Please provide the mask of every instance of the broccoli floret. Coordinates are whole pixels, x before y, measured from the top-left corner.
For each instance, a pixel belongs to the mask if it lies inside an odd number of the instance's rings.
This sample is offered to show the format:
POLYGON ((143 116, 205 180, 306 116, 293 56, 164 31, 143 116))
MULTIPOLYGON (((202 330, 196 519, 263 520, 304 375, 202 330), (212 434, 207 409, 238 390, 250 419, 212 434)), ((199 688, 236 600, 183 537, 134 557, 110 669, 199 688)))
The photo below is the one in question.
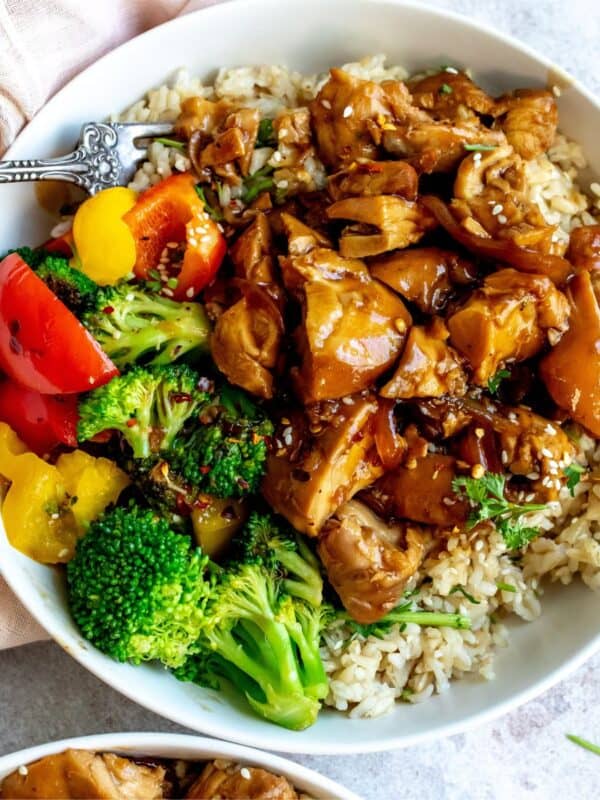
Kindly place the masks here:
POLYGON ((2 260, 7 256, 14 253, 18 254, 34 271, 44 260, 47 256, 51 254, 43 249, 34 249, 27 246, 17 248, 8 250, 0 256, 0 260, 2 260))
POLYGON ((198 550, 191 550, 189 539, 171 530, 168 523, 151 512, 132 503, 127 508, 116 508, 91 524, 84 538, 79 541, 74 558, 67 566, 69 605, 74 618, 83 635, 100 650, 119 661, 139 662, 157 659, 167 666, 175 668, 183 664, 194 649, 204 622, 204 607, 211 583, 205 579, 207 558, 198 550))
POLYGON ((192 680, 202 685, 218 688, 223 677, 235 687, 243 692, 252 708, 266 719, 293 730, 301 730, 313 724, 327 691, 327 679, 319 652, 320 635, 323 624, 322 611, 283 592, 279 581, 262 563, 232 563, 219 577, 206 605, 206 621, 199 640, 200 651, 185 662, 174 674, 181 680, 192 680))
POLYGON ((209 401, 208 393, 200 388, 200 379, 197 373, 186 365, 135 367, 123 375, 115 377, 107 384, 87 394, 79 405, 78 441, 85 441, 106 430, 118 430, 131 447, 135 458, 147 458, 152 454, 169 449, 187 421, 201 405, 209 401))
POLYGON ((192 351, 207 352, 210 327, 203 305, 191 302, 179 303, 146 290, 142 287, 123 284, 115 287, 105 287, 98 293, 93 307, 83 316, 83 323, 113 361, 121 368, 136 363, 169 364, 192 351))
POLYGON ((172 449, 171 466, 185 481, 202 491, 220 497, 238 498, 256 492, 264 472, 267 453, 267 439, 273 432, 272 424, 257 405, 242 391, 225 385, 214 397, 209 407, 203 410, 199 424, 189 434, 176 440, 172 449))
POLYGON ((94 302, 99 289, 98 285, 81 271, 70 267, 67 259, 59 256, 51 255, 46 255, 37 268, 37 274, 46 284, 51 291, 72 311, 77 314, 81 314, 94 302))
POLYGON ((233 551, 239 553, 242 561, 249 562, 257 560, 264 564, 270 572, 280 576, 284 590, 290 595, 304 600, 315 607, 320 606, 322 601, 322 580, 319 562, 307 543, 305 538, 292 529, 284 519, 277 518, 270 514, 260 514, 254 511, 249 518, 242 535, 237 536, 233 544, 233 551))

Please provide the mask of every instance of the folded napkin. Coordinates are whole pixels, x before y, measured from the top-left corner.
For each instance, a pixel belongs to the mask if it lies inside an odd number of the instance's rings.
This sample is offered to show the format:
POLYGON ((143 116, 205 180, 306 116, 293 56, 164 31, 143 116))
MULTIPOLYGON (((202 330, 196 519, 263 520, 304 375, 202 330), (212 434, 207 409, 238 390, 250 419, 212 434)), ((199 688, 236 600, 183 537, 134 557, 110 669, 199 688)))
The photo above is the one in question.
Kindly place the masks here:
MULTIPOLYGON (((102 0, 99 4, 77 0, 4 0, 0 5, 0 155, 4 152, 21 129, 56 91, 77 73, 100 56, 126 40, 179 14, 217 3, 222 0, 102 0)), ((29 616, 0 577, 0 650, 47 638, 47 633, 29 616)))

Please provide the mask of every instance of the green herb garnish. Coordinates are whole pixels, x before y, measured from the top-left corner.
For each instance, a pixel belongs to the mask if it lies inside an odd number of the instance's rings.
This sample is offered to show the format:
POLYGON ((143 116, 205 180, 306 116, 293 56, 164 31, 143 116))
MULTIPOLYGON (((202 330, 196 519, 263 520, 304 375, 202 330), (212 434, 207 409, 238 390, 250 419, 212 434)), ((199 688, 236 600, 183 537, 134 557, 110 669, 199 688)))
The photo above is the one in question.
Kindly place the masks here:
POLYGON ((574 497, 574 489, 579 483, 584 472, 586 471, 584 467, 576 463, 574 463, 567 466, 564 470, 564 476, 567 478, 566 485, 572 497, 574 497))
POLYGON ((165 146, 174 148, 184 152, 186 148, 186 143, 176 140, 168 138, 161 137, 153 139, 154 141, 162 144, 165 146))
POLYGON ((488 381, 488 389, 491 394, 494 395, 496 394, 503 380, 511 376, 510 370, 506 369, 499 369, 488 381))
POLYGON ((497 582, 497 588, 500 590, 516 593, 517 592, 517 588, 513 585, 502 582, 497 582))
POLYGON ((273 187, 274 183, 273 178, 270 176, 274 169, 271 165, 267 165, 246 178, 243 185, 243 190, 241 198, 244 203, 248 204, 254 200, 261 192, 269 190, 273 187))
POLYGON ((265 146, 273 147, 277 145, 277 138, 274 131, 273 120, 271 119, 263 119, 259 124, 255 147, 267 147, 265 146))
POLYGON ((203 202, 205 209, 208 214, 213 220, 217 222, 221 222, 224 218, 221 208, 213 206, 209 203, 206 197, 204 187, 197 185, 195 186, 196 192, 203 202))
POLYGON ((460 593, 468 600, 473 604, 480 604, 480 601, 476 600, 472 595, 468 593, 462 585, 457 584, 450 590, 449 594, 451 595, 456 593, 460 593))
POLYGON ((370 635, 380 638, 384 636, 394 624, 400 625, 401 631, 409 622, 426 627, 448 627, 458 629, 470 629, 471 623, 469 618, 460 614, 415 610, 411 602, 407 602, 398 606, 377 622, 368 624, 362 624, 355 621, 344 610, 337 613, 343 619, 353 632, 366 637, 370 635))
POLYGON ((536 528, 529 527, 523 524, 520 518, 525 514, 541 510, 546 506, 539 504, 518 504, 510 502, 504 497, 505 483, 505 478, 502 474, 486 473, 480 478, 473 478, 462 476, 455 478, 452 483, 452 487, 456 494, 467 498, 471 504, 471 509, 467 521, 467 530, 471 529, 481 522, 487 520, 493 521, 497 529, 503 537, 508 549, 520 549, 537 536, 539 532, 536 528))
POLYGON ((497 145, 493 144, 485 145, 487 144, 464 144, 463 146, 465 150, 470 151, 475 151, 480 152, 491 151, 496 149, 497 145))
POLYGON ((566 738, 575 744, 597 755, 600 755, 600 746, 599 746, 580 737, 572 734, 566 734, 566 738))
POLYGON ((438 90, 440 94, 444 94, 448 95, 454 92, 451 86, 446 83, 443 83, 438 90))

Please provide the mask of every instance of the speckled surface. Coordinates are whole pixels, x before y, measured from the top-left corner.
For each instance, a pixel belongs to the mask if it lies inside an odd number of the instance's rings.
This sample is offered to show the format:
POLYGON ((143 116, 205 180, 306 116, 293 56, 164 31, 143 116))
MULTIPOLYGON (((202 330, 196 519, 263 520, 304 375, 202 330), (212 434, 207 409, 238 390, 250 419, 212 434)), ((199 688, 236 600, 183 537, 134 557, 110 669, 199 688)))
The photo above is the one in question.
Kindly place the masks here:
MULTIPOLYGON (((600 654, 549 692, 498 721, 442 741, 390 753, 343 757, 295 757, 299 761, 339 781, 367 800, 551 800, 594 800, 600 796, 600 759, 568 742, 563 736, 570 731, 600 743, 600 654)), ((54 644, 42 643, 0 653, 0 754, 53 739, 92 733, 133 730, 180 731, 178 727, 127 701, 84 670, 54 644)), ((439 0, 428 4, 454 10, 520 38, 574 74, 592 90, 600 95, 600 7, 597 0, 531 0, 439 0)))

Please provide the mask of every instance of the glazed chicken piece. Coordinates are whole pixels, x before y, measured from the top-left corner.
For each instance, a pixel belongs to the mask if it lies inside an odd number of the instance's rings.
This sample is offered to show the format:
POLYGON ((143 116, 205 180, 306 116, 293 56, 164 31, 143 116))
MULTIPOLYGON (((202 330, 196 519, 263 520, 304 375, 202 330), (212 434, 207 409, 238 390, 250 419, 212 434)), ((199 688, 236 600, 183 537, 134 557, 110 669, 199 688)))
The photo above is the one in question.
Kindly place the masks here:
POLYGON ((409 81, 408 85, 414 105, 426 111, 436 120, 449 120, 456 123, 462 123, 466 121, 479 122, 476 115, 494 115, 496 111, 496 102, 471 80, 464 72, 451 72, 444 70, 436 74, 409 81))
POLYGON ((232 108, 231 103, 224 100, 212 101, 196 96, 183 100, 181 104, 181 112, 175 124, 175 133, 188 141, 196 131, 200 132, 207 141, 215 130, 221 126, 232 108))
POLYGON ((435 314, 443 310, 454 290, 454 286, 463 287, 473 283, 477 275, 475 267, 471 262, 454 252, 434 247, 410 248, 409 249, 373 259, 368 265, 372 276, 381 281, 413 303, 424 313, 435 314))
POLYGON ((291 239, 290 248, 302 248, 306 252, 279 258, 285 287, 300 299, 303 309, 303 321, 294 335, 300 357, 300 366, 291 370, 297 391, 304 403, 341 397, 366 388, 393 363, 401 350, 411 318, 402 301, 388 289, 371 278, 363 261, 343 258, 333 250, 316 246, 317 236, 310 236, 310 229, 305 228, 301 236, 291 239))
POLYGON ((485 387, 488 381, 507 360, 522 361, 535 355, 543 346, 547 338, 559 336, 568 327, 569 305, 565 296, 557 290, 549 278, 542 275, 527 275, 512 269, 504 269, 487 276, 481 288, 476 290, 462 307, 447 320, 451 344, 468 359, 472 369, 474 383, 485 387))
POLYGON ((447 343, 449 332, 442 318, 436 317, 426 326, 414 326, 410 329, 404 350, 392 379, 379 391, 382 396, 388 398, 407 399, 417 397, 437 397, 445 395, 461 396, 465 394, 467 386, 467 379, 463 366, 464 362, 460 355, 447 343))
POLYGON ((359 159, 376 159, 378 154, 378 141, 381 137, 382 126, 391 125, 398 116, 403 116, 410 107, 410 95, 405 85, 398 81, 385 81, 380 84, 358 78, 340 69, 331 69, 329 79, 309 106, 320 158, 329 169, 336 170, 359 159))
POLYGON ((555 138, 558 121, 558 111, 555 99, 551 92, 545 90, 525 89, 518 89, 509 97, 498 98, 498 106, 507 105, 509 110, 499 119, 499 124, 506 135, 507 140, 521 157, 527 160, 532 159, 548 150, 555 138))
MULTIPOLYGON (((312 536, 317 535, 325 521, 345 502, 380 476, 383 470, 375 449, 374 422, 379 409, 376 397, 346 397, 335 405, 335 413, 320 426, 312 426, 316 432, 311 434, 307 428, 298 444, 294 442, 287 448, 268 456, 266 473, 262 485, 262 493, 269 504, 298 530, 312 536)), ((299 424, 289 425, 291 436, 298 435, 299 424)))
POLYGON ((12 800, 38 798, 42 800, 58 800, 69 799, 80 800, 101 798, 105 800, 160 800, 163 796, 163 783, 165 772, 162 767, 153 767, 137 764, 130 760, 110 753, 96 754, 87 751, 70 749, 62 753, 45 757, 29 765, 25 774, 17 770, 2 780, 0 796, 12 800))
POLYGON ((418 188, 418 175, 414 168, 405 161, 363 161, 353 163, 348 167, 328 177, 327 189, 333 200, 338 201, 348 197, 388 195, 398 195, 408 200, 416 200, 418 188))
POLYGON ((567 257, 577 271, 588 271, 600 269, 600 225, 588 225, 576 228, 571 232, 567 257))
POLYGON ((380 195, 376 197, 350 197, 336 202, 327 208, 327 214, 330 219, 347 219, 360 224, 347 227, 342 233, 339 244, 339 249, 342 256, 350 258, 361 258, 375 255, 392 250, 404 248, 419 241, 427 231, 436 226, 434 218, 419 203, 391 195, 380 195))
POLYGON ((269 224, 264 213, 259 212, 252 223, 247 227, 230 248, 229 253, 235 268, 235 275, 256 284, 273 284, 275 267, 272 252, 272 238, 269 224))
POLYGON ((189 800, 297 800, 298 795, 294 789, 285 777, 279 776, 257 767, 241 766, 216 761, 208 763, 199 777, 189 789, 185 797, 189 800))
POLYGON ((412 520, 426 524, 447 527, 452 527, 465 521, 468 513, 468 505, 466 501, 458 497, 452 488, 452 481, 457 475, 456 461, 453 457, 436 453, 431 453, 422 458, 415 459, 388 472, 373 484, 374 485, 360 497, 377 512, 386 518, 393 517, 412 520))
POLYGON ((223 124, 223 129, 213 134, 214 140, 203 147, 200 139, 199 141, 201 148, 199 156, 195 152, 198 140, 191 138, 190 143, 190 155, 194 164, 201 175, 209 174, 208 168, 212 168, 215 174, 231 179, 236 179, 232 182, 240 182, 235 167, 237 166, 242 176, 247 176, 259 126, 259 112, 255 109, 242 109, 228 115, 223 124))
POLYGON ((510 238, 492 239, 483 229, 479 223, 475 223, 475 232, 469 229, 469 223, 464 220, 459 224, 452 211, 442 199, 433 195, 428 195, 421 198, 421 202, 429 209, 451 237, 472 253, 480 257, 507 264, 522 272, 546 275, 557 285, 565 283, 574 270, 569 261, 559 255, 542 252, 518 245, 510 238))
POLYGON ((595 436, 600 436, 600 308, 589 272, 582 272, 573 278, 566 291, 572 310, 569 329, 540 364, 540 374, 553 400, 575 420, 588 429, 595 436))
POLYGON ((273 377, 271 371, 276 365, 284 329, 281 313, 274 301, 263 288, 250 285, 244 286, 244 294, 238 301, 219 316, 210 340, 211 353, 216 365, 229 381, 253 394, 267 399, 273 397, 273 377))
POLYGON ((448 439, 455 436, 465 429, 472 422, 472 414, 465 406, 461 399, 446 396, 442 398, 433 398, 421 399, 411 402, 409 407, 412 415, 416 420, 420 430, 430 439, 448 439))
POLYGON ((424 529, 410 523, 387 524, 362 503, 351 501, 341 507, 325 525, 319 537, 318 552, 327 572, 328 578, 351 617, 362 624, 376 622, 397 606, 402 597, 406 584, 422 563, 430 536, 424 529))
POLYGON ((451 204, 453 213, 463 227, 473 233, 498 239, 511 238, 516 245, 545 253, 552 252, 558 247, 565 249, 562 245, 555 245, 553 238, 556 226, 548 225, 537 205, 529 200, 526 195, 527 184, 523 161, 510 145, 504 145, 488 153, 473 154, 464 159, 458 169, 454 185, 454 198, 451 204))

